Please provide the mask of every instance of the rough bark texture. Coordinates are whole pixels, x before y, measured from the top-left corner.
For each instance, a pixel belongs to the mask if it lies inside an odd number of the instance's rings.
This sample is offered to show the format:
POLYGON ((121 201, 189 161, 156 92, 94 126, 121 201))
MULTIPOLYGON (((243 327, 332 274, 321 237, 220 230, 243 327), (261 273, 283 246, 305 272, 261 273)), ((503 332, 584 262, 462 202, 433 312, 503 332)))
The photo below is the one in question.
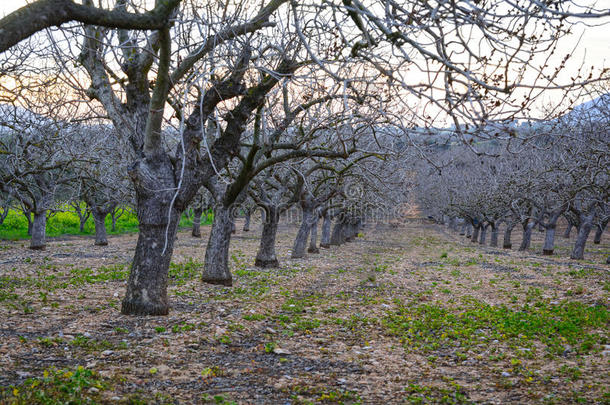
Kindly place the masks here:
POLYGON ((95 240, 94 244, 98 246, 104 246, 108 245, 107 235, 105 223, 105 219, 108 214, 108 212, 93 209, 92 212, 95 228, 95 240))
POLYGON ((195 207, 193 210, 193 217, 192 236, 200 239, 201 235, 201 219, 203 212, 203 208, 201 207, 195 207))
POLYGON ((568 223, 567 227, 563 235, 564 238, 569 238, 570 236, 571 231, 573 227, 573 225, 572 223, 568 223))
POLYGON ((607 225, 607 222, 599 224, 596 225, 596 230, 593 243, 596 244, 600 244, 602 236, 607 225))
POLYGON ((161 155, 151 159, 141 159, 132 166, 130 173, 136 193, 136 203, 139 226, 138 239, 127 286, 126 295, 122 302, 121 313, 132 315, 166 315, 169 311, 169 304, 167 294, 167 287, 169 266, 181 211, 174 206, 171 210, 170 205, 173 195, 171 191, 175 189, 175 179, 172 165, 167 155, 161 155))
POLYGON ((303 217, 298 231, 294 243, 291 257, 294 259, 304 257, 305 253, 306 246, 309 234, 312 224, 314 213, 313 209, 307 208, 303 208, 303 217))
POLYGON ((255 266, 264 268, 273 267, 278 267, 279 263, 276 256, 275 249, 277 229, 279 221, 279 213, 277 207, 265 207, 265 220, 263 224, 263 228, 258 252, 255 261, 255 266))
POLYGON ((495 223, 491 225, 491 230, 490 247, 497 247, 498 245, 498 239, 499 229, 498 227, 495 223))
POLYGON ((472 236, 473 228, 472 224, 468 223, 466 227, 465 237, 467 238, 471 238, 472 236))
POLYGON ((332 220, 330 214, 328 211, 324 213, 323 217, 322 230, 320 246, 322 248, 329 248, 330 246, 331 230, 332 220))
POLYGON ((571 256, 572 259, 580 260, 584 259, 584 252, 587 239, 592 228, 592 224, 594 213, 590 213, 588 214, 584 214, 580 216, 581 224, 579 228, 578 233, 571 256))
POLYGON ((44 250, 46 246, 46 210, 34 212, 34 218, 32 226, 32 234, 30 244, 30 249, 37 250, 44 250))
POLYGON ((533 229, 535 226, 535 222, 529 222, 523 224, 523 235, 522 242, 518 250, 520 251, 524 251, 528 249, 530 245, 531 241, 531 237, 533 229))
POLYGON ((231 216, 231 210, 220 204, 215 207, 214 214, 214 219, 206 250, 202 280, 208 283, 228 286, 232 286, 232 276, 229 270, 228 263, 230 242, 233 222, 231 216))
POLYGON ((480 226, 478 225, 473 227, 474 229, 471 236, 471 241, 476 243, 478 240, 480 230, 480 226))
POLYGON ((251 216, 251 212, 252 211, 248 210, 246 211, 245 212, 245 220, 244 225, 242 231, 245 232, 249 232, 250 228, 251 216))
POLYGON ((487 231, 489 225, 484 225, 486 226, 481 226, 480 238, 479 239, 479 244, 483 245, 486 243, 486 239, 487 231))
POLYGON ((543 254, 546 255, 552 255, 554 251, 554 241, 556 230, 556 225, 557 224, 553 223, 551 224, 547 224, 546 228, 545 239, 543 247, 543 254))
POLYGON ((506 227, 503 238, 503 248, 506 249, 511 249, 512 247, 511 239, 512 233, 513 227, 514 229, 515 224, 511 222, 509 222, 506 227))
POLYGON ((330 241, 330 245, 340 245, 344 243, 345 239, 344 232, 346 224, 345 223, 345 219, 341 217, 336 222, 333 228, 330 241))
POLYGON ((308 249, 308 253, 319 253, 319 250, 317 246, 318 221, 318 219, 317 214, 311 227, 310 236, 310 243, 308 249))

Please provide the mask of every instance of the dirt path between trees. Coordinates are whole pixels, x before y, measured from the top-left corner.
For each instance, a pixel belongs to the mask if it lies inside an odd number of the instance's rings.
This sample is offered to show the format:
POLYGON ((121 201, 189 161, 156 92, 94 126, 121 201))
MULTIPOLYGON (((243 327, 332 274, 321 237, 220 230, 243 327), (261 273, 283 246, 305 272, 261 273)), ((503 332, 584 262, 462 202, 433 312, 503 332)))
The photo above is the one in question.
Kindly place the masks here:
POLYGON ((480 246, 437 225, 414 219, 402 227, 372 226, 358 240, 292 261, 288 256, 297 228, 282 225, 278 239, 279 269, 264 270, 253 267, 259 231, 256 225, 250 233, 237 232, 231 246, 232 288, 202 284, 199 279, 209 227, 203 227, 203 239, 194 239, 185 231, 179 233, 170 273, 172 310, 167 317, 127 317, 118 313, 136 235, 111 237, 107 248, 94 247, 89 239, 51 240, 44 252, 29 251, 25 242, 0 242, 0 369, 1 403, 28 403, 38 390, 48 396, 75 395, 103 403, 248 403, 259 404, 340 403, 609 403, 610 352, 608 307, 610 294, 610 267, 603 263, 610 250, 607 234, 600 245, 589 245, 584 262, 568 259, 569 241, 559 239, 556 257, 537 255, 542 236, 535 235, 532 250, 524 253, 480 246), (80 387, 77 394, 66 394, 59 385, 80 387), (89 381, 74 380, 84 370, 91 370, 89 381))

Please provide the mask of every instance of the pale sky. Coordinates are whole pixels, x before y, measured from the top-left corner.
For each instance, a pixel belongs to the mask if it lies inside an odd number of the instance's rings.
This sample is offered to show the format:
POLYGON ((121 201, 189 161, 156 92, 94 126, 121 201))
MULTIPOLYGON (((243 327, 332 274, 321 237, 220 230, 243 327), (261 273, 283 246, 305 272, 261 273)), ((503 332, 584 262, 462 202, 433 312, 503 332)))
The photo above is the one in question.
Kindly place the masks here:
MULTIPOLYGON (((572 38, 566 38, 562 41, 558 51, 550 61, 552 65, 556 66, 567 53, 571 53, 572 57, 568 62, 566 68, 560 76, 566 83, 561 84, 569 84, 569 77, 582 65, 589 69, 592 65, 599 69, 606 67, 610 69, 610 37, 609 33, 610 27, 610 19, 603 20, 608 23, 604 26, 594 26, 590 27, 583 24, 577 25, 573 30, 572 38), (576 44, 582 34, 582 38, 578 46, 576 44)), ((30 1, 26 0, 0 0, 0 16, 3 16, 23 6, 30 1)), ((610 9, 610 0, 597 0, 597 6, 607 4, 610 9)), ((591 19, 582 22, 589 24, 599 23, 599 21, 591 19)), ((552 94, 548 96, 552 99, 552 94)))

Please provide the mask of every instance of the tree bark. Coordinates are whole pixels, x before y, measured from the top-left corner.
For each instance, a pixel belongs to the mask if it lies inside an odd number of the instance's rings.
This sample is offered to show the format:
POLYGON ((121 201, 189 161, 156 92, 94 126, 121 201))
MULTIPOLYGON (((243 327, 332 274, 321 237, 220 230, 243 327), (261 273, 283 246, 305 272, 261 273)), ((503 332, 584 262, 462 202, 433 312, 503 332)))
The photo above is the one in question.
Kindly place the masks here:
POLYGON ((322 248, 330 248, 331 229, 332 221, 330 214, 327 209, 323 216, 322 231, 320 246, 322 248))
POLYGON ((563 235, 564 238, 568 239, 570 236, 571 231, 573 227, 573 224, 569 222, 565 231, 563 235))
POLYGON ((595 244, 599 244, 601 243, 601 239, 606 227, 608 222, 606 221, 596 225, 596 230, 593 243, 595 244))
POLYGON ((512 247, 511 239, 512 233, 513 228, 514 230, 515 223, 511 221, 512 222, 507 222, 507 225, 504 233, 503 242, 503 249, 511 249, 512 247))
POLYGON ((472 237, 473 227, 471 223, 469 223, 466 225, 466 229, 465 236, 466 238, 470 238, 472 237))
POLYGON ((577 236, 571 256, 571 259, 581 260, 584 259, 584 252, 587 239, 592 228, 593 224, 592 224, 595 213, 593 210, 592 212, 585 214, 580 214, 580 225, 577 236))
POLYGON ((108 214, 106 211, 98 210, 93 206, 91 210, 94 219, 95 231, 95 240, 94 245, 100 246, 104 246, 108 245, 107 235, 105 223, 105 219, 108 214))
POLYGON ((489 226, 491 226, 491 230, 490 247, 497 247, 498 245, 498 241, 499 227, 495 224, 497 223, 493 223, 489 226))
POLYGON ((203 212, 203 208, 201 207, 195 207, 193 210, 193 221, 192 232, 192 236, 197 238, 201 238, 201 228, 200 230, 201 223, 201 219, 203 212))
POLYGON ((340 245, 345 242, 345 238, 344 233, 346 225, 344 216, 340 216, 336 222, 333 228, 330 241, 330 245, 340 245))
POLYGON ((244 225, 242 231, 245 232, 249 232, 250 228, 251 216, 251 212, 249 209, 245 211, 245 220, 244 225))
POLYGON ((480 237, 479 240, 479 244, 484 245, 485 245, 486 242, 487 230, 489 226, 490 225, 484 225, 482 226, 481 227, 480 237))
POLYGON ((312 224, 314 213, 314 209, 307 207, 308 208, 303 207, 303 217, 297 234, 294 243, 291 257, 294 259, 304 257, 305 253, 306 246, 309 234, 312 224))
POLYGON ((531 243, 531 239, 532 231, 536 224, 536 223, 532 221, 528 221, 522 225, 523 227, 523 238, 520 246, 518 250, 520 251, 524 251, 528 249, 531 243))
POLYGON ((32 226, 32 233, 30 245, 30 249, 37 250, 44 250, 46 246, 46 210, 40 211, 34 211, 34 218, 32 226))
POLYGON ((308 249, 308 253, 319 253, 319 250, 317 246, 318 221, 318 216, 316 212, 315 217, 313 221, 310 232, 310 243, 308 249))
POLYGON ((543 255, 552 255, 554 251, 554 241, 556 230, 556 223, 551 223, 553 224, 548 224, 546 227, 545 239, 543 247, 543 255))
POLYGON ((475 243, 478 241, 479 234, 480 230, 480 225, 477 225, 472 228, 474 228, 473 232, 471 236, 471 241, 475 243))
POLYGON ((276 256, 275 247, 276 237, 279 220, 279 211, 277 207, 267 206, 265 209, 265 220, 263 224, 261 239, 255 262, 255 266, 264 268, 275 267, 279 267, 279 263, 276 256))
POLYGON ((212 284, 232 286, 232 276, 229 269, 228 263, 230 242, 233 222, 231 216, 231 209, 223 206, 222 204, 218 204, 215 208, 214 213, 214 219, 207 246, 202 277, 202 281, 212 284))

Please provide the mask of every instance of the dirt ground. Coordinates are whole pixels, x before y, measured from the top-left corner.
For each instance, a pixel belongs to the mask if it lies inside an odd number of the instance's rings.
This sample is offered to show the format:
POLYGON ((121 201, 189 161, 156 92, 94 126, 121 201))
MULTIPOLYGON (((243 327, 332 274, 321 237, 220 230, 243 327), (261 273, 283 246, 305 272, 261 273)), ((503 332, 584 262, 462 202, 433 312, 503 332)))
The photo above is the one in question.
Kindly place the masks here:
MULTIPOLYGON (((193 239, 187 229, 179 233, 170 274, 171 313, 164 317, 131 317, 118 312, 137 235, 110 237, 108 247, 95 247, 91 238, 50 239, 46 251, 36 252, 27 249, 27 242, 0 242, 0 386, 7 387, 0 402, 19 403, 19 397, 48 385, 33 383, 53 370, 76 370, 78 365, 93 371, 100 383, 77 395, 102 403, 217 403, 272 404, 325 403, 471 403, 496 404, 549 403, 610 403, 610 352, 608 307, 610 294, 610 266, 603 263, 610 252, 610 235, 605 234, 601 245, 588 244, 584 262, 568 259, 573 239, 565 240, 558 229, 556 256, 541 256, 542 234, 536 230, 531 250, 523 253, 477 245, 441 226, 414 218, 403 226, 368 226, 356 241, 295 260, 288 258, 297 227, 282 225, 278 237, 279 270, 252 267, 258 245, 259 225, 246 234, 239 228, 231 243, 231 265, 235 283, 231 288, 202 284, 198 277, 203 261, 209 227, 202 227, 203 239, 193 239)), ((513 246, 518 247, 520 232, 515 228, 513 246)))

